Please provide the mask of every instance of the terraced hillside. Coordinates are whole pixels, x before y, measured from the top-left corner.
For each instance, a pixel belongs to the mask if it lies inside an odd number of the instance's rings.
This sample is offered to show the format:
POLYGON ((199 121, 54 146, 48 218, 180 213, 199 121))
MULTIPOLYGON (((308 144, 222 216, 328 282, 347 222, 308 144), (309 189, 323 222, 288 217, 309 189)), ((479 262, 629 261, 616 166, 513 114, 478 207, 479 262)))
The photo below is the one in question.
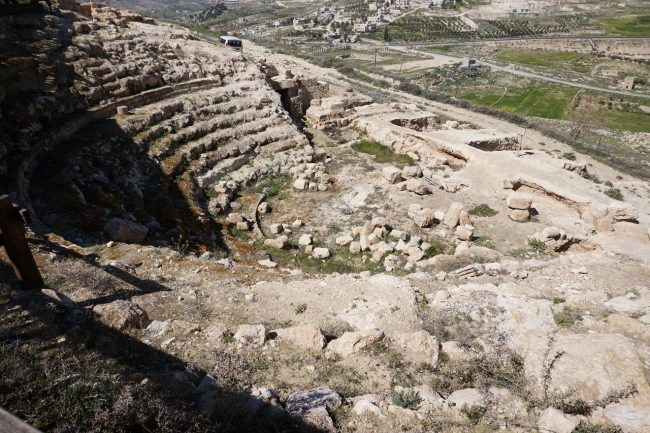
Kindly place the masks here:
POLYGON ((19 84, 5 88, 2 112, 20 125, 3 124, 1 134, 6 138, 2 158, 4 182, 10 186, 17 175, 19 192, 27 206, 33 196, 37 213, 48 226, 60 227, 64 235, 76 238, 80 229, 99 233, 109 219, 118 218, 136 223, 154 239, 215 241, 215 228, 209 226, 208 212, 216 215, 226 207, 238 187, 270 171, 280 171, 299 159, 289 150, 309 144, 282 106, 280 97, 267 82, 276 69, 248 61, 241 53, 203 41, 184 29, 158 23, 137 15, 99 6, 51 15, 16 16, 3 21, 5 32, 26 37, 29 43, 6 47, 2 75, 9 83, 13 77, 19 84), (36 180, 30 193, 32 176, 36 180))

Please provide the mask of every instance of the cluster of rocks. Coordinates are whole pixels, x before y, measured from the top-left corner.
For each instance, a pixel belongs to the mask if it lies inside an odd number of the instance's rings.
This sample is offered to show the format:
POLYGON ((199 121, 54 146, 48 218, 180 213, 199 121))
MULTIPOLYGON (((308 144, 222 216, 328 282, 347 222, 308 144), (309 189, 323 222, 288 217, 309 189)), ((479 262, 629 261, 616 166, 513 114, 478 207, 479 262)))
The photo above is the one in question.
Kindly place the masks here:
MULTIPOLYGON (((333 179, 326 171, 324 162, 308 162, 303 164, 299 164, 289 170, 289 173, 295 176, 293 187, 298 190, 321 191, 327 191, 333 182, 333 179)), ((313 155, 313 149, 310 155, 313 155)))

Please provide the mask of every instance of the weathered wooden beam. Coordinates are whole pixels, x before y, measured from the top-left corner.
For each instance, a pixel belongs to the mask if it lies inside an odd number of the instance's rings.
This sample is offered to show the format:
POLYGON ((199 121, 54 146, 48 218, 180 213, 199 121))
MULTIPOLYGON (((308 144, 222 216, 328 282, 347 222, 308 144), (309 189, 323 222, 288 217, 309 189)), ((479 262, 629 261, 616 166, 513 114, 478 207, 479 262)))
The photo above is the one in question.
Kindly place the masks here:
POLYGON ((21 420, 10 413, 1 408, 0 409, 0 433, 41 433, 40 431, 34 428, 21 420))
POLYGON ((4 195, 0 197, 0 231, 2 235, 3 244, 18 279, 26 290, 40 290, 44 285, 42 277, 31 252, 25 236, 26 231, 22 216, 14 207, 9 196, 4 195))

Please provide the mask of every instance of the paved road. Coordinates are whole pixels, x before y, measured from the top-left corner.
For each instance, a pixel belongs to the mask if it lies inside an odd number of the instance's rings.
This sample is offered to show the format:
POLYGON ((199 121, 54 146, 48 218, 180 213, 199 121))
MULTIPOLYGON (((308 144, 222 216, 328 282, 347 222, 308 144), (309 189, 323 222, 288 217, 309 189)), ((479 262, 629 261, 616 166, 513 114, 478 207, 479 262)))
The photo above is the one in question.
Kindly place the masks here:
MULTIPOLYGON (((435 42, 428 41, 416 42, 390 43, 391 46, 402 46, 406 47, 419 46, 439 46, 463 44, 464 45, 471 45, 482 44, 488 42, 528 41, 539 40, 574 40, 578 41, 593 40, 637 40, 650 42, 650 37, 638 36, 622 36, 600 35, 586 35, 582 36, 568 35, 563 36, 540 36, 520 37, 496 38, 472 40, 464 39, 446 40, 435 42)), ((366 43, 370 45, 384 44, 384 41, 376 41, 365 39, 366 43)))
MULTIPOLYGON (((524 71, 516 69, 512 66, 504 66, 481 61, 482 64, 490 67, 494 70, 506 72, 511 74, 553 83, 564 85, 581 89, 615 94, 624 96, 637 97, 650 100, 650 95, 622 90, 605 88, 576 82, 559 79, 536 73, 524 71)), ((446 60, 454 62, 464 62, 463 58, 439 54, 430 53, 412 49, 407 47, 390 45, 388 48, 410 54, 432 58, 446 60)))

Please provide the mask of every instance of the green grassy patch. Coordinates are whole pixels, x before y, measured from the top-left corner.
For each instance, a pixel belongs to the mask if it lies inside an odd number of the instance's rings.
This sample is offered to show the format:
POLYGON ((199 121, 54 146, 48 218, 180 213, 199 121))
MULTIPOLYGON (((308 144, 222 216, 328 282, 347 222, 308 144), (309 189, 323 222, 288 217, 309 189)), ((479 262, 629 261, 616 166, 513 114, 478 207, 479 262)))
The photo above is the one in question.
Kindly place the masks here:
POLYGON ((490 217, 494 216, 499 213, 498 212, 490 207, 490 206, 484 203, 477 205, 470 209, 468 213, 471 215, 475 216, 486 217, 490 217))
POLYGON ((274 173, 263 177, 257 181, 254 190, 258 193, 262 193, 269 197, 277 196, 291 186, 293 179, 290 175, 282 173, 274 173))
POLYGON ((572 327, 575 323, 582 320, 582 316, 579 311, 572 307, 568 306, 564 306, 562 310, 557 313, 553 316, 555 322, 557 326, 568 328, 572 327))
POLYGON ((352 147, 355 151, 368 154, 374 156, 376 162, 381 163, 388 163, 400 166, 410 165, 413 164, 412 158, 408 155, 396 153, 386 146, 376 141, 362 140, 353 144, 352 147))
POLYGON ((608 188, 608 189, 604 191, 604 194, 609 197, 615 200, 622 201, 624 200, 624 197, 620 189, 616 188, 608 188))
POLYGON ((496 247, 489 237, 485 236, 481 236, 473 240, 473 243, 477 246, 479 246, 491 249, 496 249, 496 247))
POLYGON ((494 57, 501 62, 531 66, 551 68, 563 68, 567 67, 575 72, 588 73, 596 62, 598 62, 597 58, 589 55, 565 51, 528 50, 522 49, 503 50, 494 57))
POLYGON ((601 27, 607 32, 620 35, 631 36, 650 36, 650 15, 642 15, 631 18, 607 18, 600 21, 601 27))
POLYGON ((573 99, 578 90, 565 86, 536 83, 523 87, 515 87, 502 89, 490 87, 485 90, 465 92, 460 95, 461 98, 484 105, 490 106, 508 112, 551 119, 562 119, 566 117, 573 99))

